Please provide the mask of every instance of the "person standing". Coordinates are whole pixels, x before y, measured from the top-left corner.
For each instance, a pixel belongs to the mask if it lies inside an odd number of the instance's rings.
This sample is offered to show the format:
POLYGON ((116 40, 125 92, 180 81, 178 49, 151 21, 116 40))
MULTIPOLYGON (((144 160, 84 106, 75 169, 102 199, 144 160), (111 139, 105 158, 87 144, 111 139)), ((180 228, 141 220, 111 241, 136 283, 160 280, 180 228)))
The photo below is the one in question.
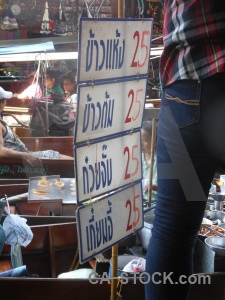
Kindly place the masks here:
POLYGON ((225 166, 225 120, 224 116, 225 108, 225 57, 225 2, 218 0, 164 0, 164 26, 163 31, 164 49, 160 61, 160 73, 162 88, 162 97, 157 136, 157 157, 158 197, 155 210, 152 234, 148 248, 146 259, 146 272, 149 276, 145 288, 146 300, 187 299, 190 288, 188 281, 189 276, 193 273, 193 258, 194 248, 200 226, 203 218, 210 186, 218 166, 225 166))
POLYGON ((35 156, 31 153, 29 153, 25 146, 14 134, 8 125, 3 121, 2 116, 3 111, 6 104, 6 99, 9 99, 13 97, 13 93, 11 92, 5 91, 1 86, 0 89, 0 115, 1 113, 0 122, 0 157, 11 158, 16 158, 21 159, 25 161, 30 165, 33 167, 40 166, 41 162, 39 158, 35 156))
POLYGON ((3 110, 5 106, 5 99, 11 99, 14 95, 13 93, 9 91, 5 91, 2 87, 0 87, 0 119, 3 118, 3 110), (1 109, 1 107, 4 105, 3 109, 1 109))
MULTIPOLYGON (((141 132, 142 152, 142 167, 143 177, 142 181, 143 193, 143 199, 144 201, 148 201, 150 173, 151 153, 152 135, 152 121, 150 120, 148 121, 144 121, 142 124, 141 132)), ((152 184, 151 203, 154 205, 157 199, 157 177, 156 160, 154 155, 153 164, 153 171, 152 184)))
POLYGON ((42 165, 41 159, 57 159, 65 157, 58 152, 59 151, 49 150, 35 151, 33 152, 28 150, 23 142, 17 137, 8 124, 4 121, 2 117, 2 113, 6 104, 6 99, 12 98, 13 94, 10 92, 6 91, 0 86, 0 116, 1 114, 0 121, 0 157, 9 158, 17 158, 27 162, 30 166, 35 167, 43 166, 42 165))

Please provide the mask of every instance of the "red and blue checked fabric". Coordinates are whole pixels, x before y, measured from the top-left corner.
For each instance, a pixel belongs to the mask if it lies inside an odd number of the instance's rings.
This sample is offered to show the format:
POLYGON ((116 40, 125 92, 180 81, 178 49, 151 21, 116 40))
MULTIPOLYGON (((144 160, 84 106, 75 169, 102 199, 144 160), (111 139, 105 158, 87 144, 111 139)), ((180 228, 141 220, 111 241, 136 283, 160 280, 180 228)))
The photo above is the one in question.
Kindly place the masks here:
POLYGON ((164 0, 164 26, 163 31, 164 50, 161 57, 160 64, 160 73, 162 88, 178 80, 189 79, 199 80, 210 76, 220 72, 225 72, 225 0, 164 0))

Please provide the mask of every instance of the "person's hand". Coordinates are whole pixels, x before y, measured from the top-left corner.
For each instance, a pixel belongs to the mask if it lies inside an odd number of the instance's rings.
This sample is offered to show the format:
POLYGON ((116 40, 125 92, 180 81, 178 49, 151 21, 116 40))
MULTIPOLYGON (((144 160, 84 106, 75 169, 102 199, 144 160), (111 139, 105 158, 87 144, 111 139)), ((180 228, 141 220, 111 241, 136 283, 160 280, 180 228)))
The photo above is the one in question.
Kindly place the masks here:
POLYGON ((148 185, 146 185, 143 189, 143 193, 144 195, 148 194, 148 188, 149 190, 148 185))
MULTIPOLYGON (((149 190, 149 186, 147 184, 143 189, 143 194, 145 194, 143 195, 148 194, 149 190)), ((157 184, 152 184, 152 189, 153 191, 157 191, 158 189, 158 188, 157 184)))
POLYGON ((41 160, 37 157, 30 153, 25 153, 24 158, 29 165, 33 167, 40 167, 42 164, 41 160))
POLYGON ((154 191, 158 191, 158 185, 156 184, 152 184, 152 190, 154 191))

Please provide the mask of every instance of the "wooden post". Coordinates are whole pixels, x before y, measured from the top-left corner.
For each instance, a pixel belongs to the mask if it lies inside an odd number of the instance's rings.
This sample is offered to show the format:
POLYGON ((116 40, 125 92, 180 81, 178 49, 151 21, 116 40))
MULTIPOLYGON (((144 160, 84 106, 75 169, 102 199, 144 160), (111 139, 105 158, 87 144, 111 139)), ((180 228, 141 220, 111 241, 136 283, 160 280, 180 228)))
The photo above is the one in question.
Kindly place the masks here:
POLYGON ((111 300, 116 300, 117 298, 117 279, 118 261, 118 244, 117 244, 112 247, 112 271, 111 288, 111 300))
POLYGON ((118 0, 118 18, 124 18, 124 0, 118 0))
MULTIPOLYGON (((117 298, 117 279, 118 261, 118 244, 117 244, 112 247, 112 272, 111 289, 111 300, 116 300, 117 298)), ((124 16, 124 0, 118 0, 118 18, 123 18, 124 16)), ((113 1, 112 2, 113 4, 113 1)))
POLYGON ((131 0, 131 16, 133 19, 134 15, 134 0, 131 0))

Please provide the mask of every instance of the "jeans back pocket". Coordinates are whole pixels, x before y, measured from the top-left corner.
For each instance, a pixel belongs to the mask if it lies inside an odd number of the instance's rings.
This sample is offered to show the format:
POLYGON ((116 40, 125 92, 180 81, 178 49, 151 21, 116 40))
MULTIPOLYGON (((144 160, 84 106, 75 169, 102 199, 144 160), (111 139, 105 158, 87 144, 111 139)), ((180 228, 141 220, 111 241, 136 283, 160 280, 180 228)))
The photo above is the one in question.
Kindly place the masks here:
POLYGON ((162 108, 164 111, 167 118, 175 125, 180 128, 190 125, 198 121, 200 116, 200 91, 201 85, 199 81, 195 80, 180 80, 170 85, 164 89, 162 99, 162 108))

